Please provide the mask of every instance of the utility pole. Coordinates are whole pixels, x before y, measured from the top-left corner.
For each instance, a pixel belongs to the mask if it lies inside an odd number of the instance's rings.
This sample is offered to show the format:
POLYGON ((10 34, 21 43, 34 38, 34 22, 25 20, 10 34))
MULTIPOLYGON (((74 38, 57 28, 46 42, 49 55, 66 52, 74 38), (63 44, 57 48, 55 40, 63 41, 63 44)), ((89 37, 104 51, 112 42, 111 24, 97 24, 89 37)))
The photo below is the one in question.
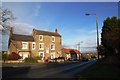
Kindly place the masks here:
POLYGON ((87 16, 94 15, 96 16, 96 32, 97 36, 96 34, 97 42, 97 49, 98 59, 99 61, 99 39, 98 26, 98 18, 97 14, 92 14, 86 13, 88 14, 84 14, 87 16))
MULTIPOLYGON (((79 53, 79 50, 81 53, 80 48, 80 43, 83 43, 83 41, 79 42, 78 42, 77 46, 79 47, 77 49, 79 53)), ((82 59, 82 54, 79 54, 79 60, 82 59)))
MULTIPOLYGON (((80 50, 80 42, 76 45, 78 45, 78 54, 80 50)), ((79 61, 80 59, 80 53, 79 55, 79 61)))
POLYGON ((96 25, 97 37, 97 47, 98 59, 99 61, 99 39, 98 26, 98 16, 96 14, 96 25))

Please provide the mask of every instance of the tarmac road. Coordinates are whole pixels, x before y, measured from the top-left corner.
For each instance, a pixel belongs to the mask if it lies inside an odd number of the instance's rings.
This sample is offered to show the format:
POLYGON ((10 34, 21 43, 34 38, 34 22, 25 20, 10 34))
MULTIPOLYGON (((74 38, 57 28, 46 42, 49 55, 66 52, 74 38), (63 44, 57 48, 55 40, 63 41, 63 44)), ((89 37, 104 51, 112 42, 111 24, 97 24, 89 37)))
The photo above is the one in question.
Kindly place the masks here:
POLYGON ((31 67, 27 68, 27 67, 23 69, 21 68, 20 67, 19 71, 16 71, 12 70, 9 72, 13 73, 11 72, 16 72, 20 74, 14 75, 13 75, 5 77, 6 78, 77 78, 77 76, 79 76, 81 72, 85 70, 85 69, 89 67, 97 61, 94 60, 88 60, 90 61, 80 62, 74 62, 67 64, 59 64, 55 63, 57 64, 52 64, 51 62, 51 64, 46 66, 46 65, 43 64, 41 67, 39 64, 35 65, 30 68, 31 67), (20 71, 22 72, 24 71, 24 73, 20 73, 20 71), (25 72, 25 70, 26 70, 28 71, 25 72))

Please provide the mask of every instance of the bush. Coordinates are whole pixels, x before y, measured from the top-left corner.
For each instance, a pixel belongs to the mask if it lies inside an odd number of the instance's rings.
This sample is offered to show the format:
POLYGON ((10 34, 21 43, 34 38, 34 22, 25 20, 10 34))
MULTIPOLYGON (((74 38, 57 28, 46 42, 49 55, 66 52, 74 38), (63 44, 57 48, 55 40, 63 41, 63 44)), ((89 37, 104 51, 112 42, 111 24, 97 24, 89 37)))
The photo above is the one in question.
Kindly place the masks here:
POLYGON ((36 56, 35 59, 40 60, 43 58, 40 56, 36 56))
POLYGON ((27 63, 37 63, 37 59, 30 57, 29 58, 25 58, 24 62, 25 61, 27 63))
POLYGON ((66 59, 63 57, 58 57, 58 59, 66 59))
POLYGON ((5 63, 6 60, 8 60, 8 54, 7 53, 3 53, 2 55, 2 59, 5 63))
POLYGON ((97 57, 95 56, 91 56, 92 59, 97 57))
POLYGON ((8 60, 17 60, 21 58, 20 55, 14 52, 12 52, 12 53, 8 55, 8 60))

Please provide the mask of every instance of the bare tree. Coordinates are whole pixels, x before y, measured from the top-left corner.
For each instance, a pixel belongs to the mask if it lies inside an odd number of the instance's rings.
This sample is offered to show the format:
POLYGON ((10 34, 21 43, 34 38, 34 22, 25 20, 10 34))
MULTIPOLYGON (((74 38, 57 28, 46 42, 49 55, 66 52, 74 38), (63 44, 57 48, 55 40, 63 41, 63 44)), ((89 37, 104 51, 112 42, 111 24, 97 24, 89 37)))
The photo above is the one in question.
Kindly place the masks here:
MULTIPOLYGON (((10 25, 10 21, 13 21, 15 19, 12 12, 8 9, 0 7, 0 29, 3 29, 1 30, 0 31, 1 32, 3 33, 1 34, 0 35, 4 34, 9 36, 10 35, 10 31, 12 28, 11 27, 13 26, 10 25)), ((0 42, 0 44, 5 45, 7 44, 2 44, 4 43, 2 42, 7 43, 7 41, 9 42, 9 40, 8 40, 4 40, 0 42)), ((1 47, 1 46, 0 45, 0 47, 1 47)))
POLYGON ((15 19, 15 17, 14 17, 12 12, 8 9, 2 8, 0 8, 0 24, 3 28, 3 30, 9 32, 11 28, 11 25, 10 27, 9 22, 15 19))

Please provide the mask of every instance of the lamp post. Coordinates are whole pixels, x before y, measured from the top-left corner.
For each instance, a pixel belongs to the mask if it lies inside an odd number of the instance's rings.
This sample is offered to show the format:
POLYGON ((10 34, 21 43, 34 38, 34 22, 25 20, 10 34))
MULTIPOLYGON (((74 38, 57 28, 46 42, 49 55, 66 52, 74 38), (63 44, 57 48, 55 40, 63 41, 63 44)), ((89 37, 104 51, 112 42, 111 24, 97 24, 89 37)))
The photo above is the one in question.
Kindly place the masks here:
POLYGON ((98 26, 98 18, 97 14, 92 14, 86 13, 88 14, 84 14, 87 16, 94 15, 96 16, 96 29, 97 37, 96 35, 97 39, 97 49, 98 59, 99 61, 99 39, 98 26))
MULTIPOLYGON (((78 41, 77 47, 78 45, 78 53, 80 50, 80 43, 83 43, 83 41, 79 42, 78 41)), ((83 54, 79 55, 79 60, 82 59, 82 55, 83 54)))

